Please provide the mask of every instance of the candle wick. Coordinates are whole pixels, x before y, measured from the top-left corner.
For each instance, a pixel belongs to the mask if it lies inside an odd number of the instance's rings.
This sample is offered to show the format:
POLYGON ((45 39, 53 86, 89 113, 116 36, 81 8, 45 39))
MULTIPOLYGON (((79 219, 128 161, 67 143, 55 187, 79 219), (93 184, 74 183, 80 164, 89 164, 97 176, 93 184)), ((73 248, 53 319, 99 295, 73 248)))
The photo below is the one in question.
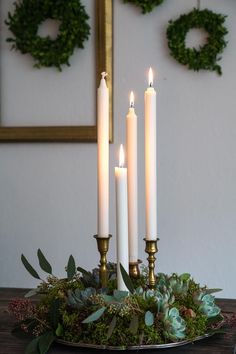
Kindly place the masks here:
POLYGON ((106 72, 102 72, 101 75, 102 75, 102 79, 104 79, 108 74, 106 72))
POLYGON ((131 102, 130 104, 130 108, 134 108, 134 102, 131 102))
POLYGON ((149 84, 149 87, 153 87, 153 83, 151 81, 149 84))

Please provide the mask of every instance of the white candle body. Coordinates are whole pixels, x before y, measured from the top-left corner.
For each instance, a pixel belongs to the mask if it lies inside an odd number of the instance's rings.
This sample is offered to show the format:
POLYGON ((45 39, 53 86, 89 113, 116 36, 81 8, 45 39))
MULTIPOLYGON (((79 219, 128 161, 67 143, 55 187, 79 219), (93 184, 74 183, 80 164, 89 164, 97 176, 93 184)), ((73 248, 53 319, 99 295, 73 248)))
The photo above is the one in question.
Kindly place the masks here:
POLYGON ((100 85, 97 91, 97 130, 98 152, 98 237, 108 237, 109 233, 109 92, 104 78, 101 78, 100 85))
POLYGON ((117 167, 115 168, 116 190, 116 229, 117 251, 117 286, 118 290, 128 290, 123 280, 120 269, 120 263, 128 273, 129 271, 129 266, 128 243, 128 220, 127 197, 127 168, 117 167))
POLYGON ((130 107, 126 119, 126 130, 127 134, 126 137, 127 153, 128 193, 128 224, 129 246, 129 262, 137 262, 138 258, 138 209, 137 188, 138 190, 137 181, 137 117, 133 107, 130 107))
POLYGON ((149 240, 155 240, 157 237, 157 168, 156 145, 156 93, 153 87, 149 87, 145 92, 145 181, 146 203, 146 238, 149 240))

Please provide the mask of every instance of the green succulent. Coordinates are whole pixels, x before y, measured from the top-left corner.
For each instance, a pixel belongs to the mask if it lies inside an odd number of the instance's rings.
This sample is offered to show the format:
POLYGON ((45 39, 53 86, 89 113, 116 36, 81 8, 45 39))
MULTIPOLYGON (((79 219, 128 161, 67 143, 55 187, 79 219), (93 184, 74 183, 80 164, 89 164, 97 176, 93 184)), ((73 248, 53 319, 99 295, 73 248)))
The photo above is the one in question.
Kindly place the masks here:
MULTIPOLYGON (((82 277, 80 279, 83 284, 86 288, 88 287, 92 287, 97 289, 101 288, 100 287, 99 268, 95 268, 90 272, 80 267, 77 267, 77 269, 82 275, 82 277)), ((111 262, 108 262, 107 264, 108 278, 108 282, 111 282, 116 280, 116 264, 111 262)))
POLYGON ((210 294, 203 294, 205 293, 201 294, 199 300, 201 301, 201 305, 199 306, 199 310, 203 313, 209 318, 217 316, 221 311, 219 307, 215 304, 215 297, 210 294))
POLYGON ((76 308, 81 309, 85 307, 89 307, 92 304, 91 297, 92 296, 96 294, 96 289, 95 289, 91 287, 89 288, 84 289, 86 290, 82 290, 78 288, 73 291, 71 290, 68 291, 67 303, 72 307, 76 308))
POLYGON ((183 318, 179 315, 179 310, 174 307, 169 310, 167 310, 164 317, 164 321, 165 333, 166 337, 172 340, 180 339, 184 339, 185 338, 185 334, 186 324, 183 318))
POLYGON ((156 286, 157 289, 163 293, 167 291, 167 290, 171 293, 180 295, 184 295, 187 294, 189 288, 190 276, 187 272, 179 276, 177 274, 173 274, 169 277, 163 273, 159 273, 158 276, 158 280, 156 286))

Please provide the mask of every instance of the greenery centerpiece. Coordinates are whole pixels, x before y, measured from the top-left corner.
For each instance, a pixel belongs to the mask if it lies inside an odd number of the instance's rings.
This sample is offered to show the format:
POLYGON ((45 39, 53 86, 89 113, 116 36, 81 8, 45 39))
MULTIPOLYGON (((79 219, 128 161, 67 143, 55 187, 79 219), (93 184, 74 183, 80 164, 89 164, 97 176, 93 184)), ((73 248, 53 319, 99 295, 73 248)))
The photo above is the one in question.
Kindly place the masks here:
POLYGON ((9 305, 9 309, 18 321, 13 333, 23 333, 30 336, 32 340, 26 348, 25 354, 35 353, 46 354, 54 340, 58 341, 103 346, 102 348, 109 346, 117 347, 117 349, 126 349, 131 346, 156 345, 195 339, 199 336, 209 333, 214 333, 222 322, 223 317, 220 309, 215 303, 213 293, 221 289, 208 289, 206 286, 202 287, 193 280, 190 274, 173 274, 169 276, 162 273, 157 274, 155 287, 152 291, 147 287, 148 279, 148 269, 144 266, 138 279, 132 280, 120 264, 123 279, 127 287, 127 291, 117 290, 116 281, 116 263, 107 263, 108 275, 107 288, 100 288, 99 269, 95 268, 91 272, 76 266, 74 258, 70 255, 66 268, 66 278, 60 279, 53 275, 52 267, 39 248, 37 255, 41 269, 48 274, 46 280, 42 280, 38 273, 22 254, 21 258, 25 267, 33 277, 40 280, 38 287, 25 294, 26 299, 13 299, 9 305), (37 295, 37 301, 28 299, 33 295, 37 295))

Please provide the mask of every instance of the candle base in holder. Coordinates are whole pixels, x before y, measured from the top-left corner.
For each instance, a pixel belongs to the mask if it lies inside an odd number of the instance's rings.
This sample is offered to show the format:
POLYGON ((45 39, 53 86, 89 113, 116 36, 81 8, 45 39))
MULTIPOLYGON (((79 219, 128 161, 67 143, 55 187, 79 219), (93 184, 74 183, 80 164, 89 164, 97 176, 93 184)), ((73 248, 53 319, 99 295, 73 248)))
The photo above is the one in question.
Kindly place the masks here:
POLYGON ((107 268, 107 261, 106 256, 109 249, 109 241, 112 236, 113 235, 108 235, 108 237, 99 237, 98 235, 94 235, 94 237, 97 241, 97 244, 98 250, 100 254, 100 269, 99 273, 100 279, 100 284, 103 288, 107 286, 108 275, 107 268))
POLYGON ((139 279, 140 277, 140 273, 139 264, 143 263, 142 262, 139 258, 136 262, 129 262, 129 274, 132 279, 139 279))
POLYGON ((155 288, 156 280, 155 271, 154 273, 155 266, 155 262, 156 260, 155 255, 158 251, 157 244, 158 238, 154 240, 149 240, 146 238, 144 238, 144 240, 146 244, 145 251, 148 255, 147 261, 148 259, 149 277, 149 287, 150 289, 154 289, 155 288))

